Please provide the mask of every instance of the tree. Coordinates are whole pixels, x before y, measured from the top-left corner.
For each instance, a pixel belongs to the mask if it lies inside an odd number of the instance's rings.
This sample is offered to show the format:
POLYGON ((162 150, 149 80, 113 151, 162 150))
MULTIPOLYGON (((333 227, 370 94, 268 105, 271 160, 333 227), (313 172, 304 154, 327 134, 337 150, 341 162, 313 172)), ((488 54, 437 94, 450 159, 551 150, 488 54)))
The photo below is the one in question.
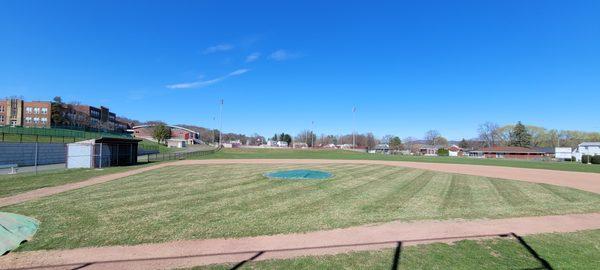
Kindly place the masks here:
POLYGON ((500 129, 498 125, 498 124, 490 122, 486 122, 484 123, 479 125, 478 131, 480 140, 486 142, 487 146, 490 147, 497 145, 500 140, 500 129))
POLYGON ((313 142, 316 142, 316 134, 314 134, 314 132, 310 130, 303 130, 296 136, 295 141, 298 142, 306 143, 308 147, 313 147, 313 142))
POLYGON ((395 137, 392 135, 386 135, 382 137, 380 141, 382 142, 380 143, 386 144, 390 144, 391 140, 395 137))
POLYGON ((400 138, 396 136, 395 136, 391 138, 388 143, 391 150, 393 150, 397 151, 402 150, 403 147, 402 142, 400 138))
POLYGON ((528 147, 531 145, 531 135, 528 131, 526 127, 519 121, 514 127, 510 133, 510 138, 509 145, 513 146, 528 147))
POLYGON ((424 138, 428 145, 435 145, 439 137, 441 137, 440 133, 436 130, 430 130, 425 133, 425 137, 424 138))
POLYGON ((159 143, 164 142, 171 137, 171 131, 166 125, 162 124, 157 124, 153 129, 153 135, 152 133, 153 138, 157 140, 158 142, 159 143))
POLYGON ((292 137, 288 134, 286 134, 282 133, 281 138, 281 140, 287 142, 288 146, 291 146, 292 144, 292 137))
POLYGON ((278 137, 278 136, 276 133, 271 139, 271 141, 275 141, 275 142, 279 140, 278 137))
POLYGON ((447 139, 441 136, 441 134, 436 130, 430 130, 426 132, 425 137, 426 142, 430 145, 447 145, 448 143, 447 139))
POLYGON ((467 141, 463 138, 459 143, 458 146, 463 149, 469 148, 469 145, 467 141))
POLYGON ((69 121, 68 120, 65 116, 65 106, 60 96, 55 96, 51 105, 51 124, 54 126, 65 126, 69 125, 69 121))

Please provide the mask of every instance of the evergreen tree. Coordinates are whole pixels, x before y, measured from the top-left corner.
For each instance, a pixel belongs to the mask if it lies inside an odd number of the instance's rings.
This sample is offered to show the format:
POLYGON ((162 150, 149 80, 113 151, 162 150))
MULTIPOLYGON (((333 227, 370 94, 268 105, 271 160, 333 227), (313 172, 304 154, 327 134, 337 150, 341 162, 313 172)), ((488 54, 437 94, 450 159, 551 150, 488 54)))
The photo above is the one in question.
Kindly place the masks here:
POLYGON ((467 141, 464 138, 460 141, 458 146, 461 148, 465 149, 469 147, 469 145, 467 141))
POLYGON ((389 145, 390 149, 395 150, 401 150, 403 147, 402 142, 400 138, 396 136, 393 136, 389 141, 389 145))
POLYGON ((531 141, 532 137, 525 126, 519 121, 513 128, 509 135, 510 138, 509 143, 510 146, 514 146, 527 147, 531 146, 531 141))

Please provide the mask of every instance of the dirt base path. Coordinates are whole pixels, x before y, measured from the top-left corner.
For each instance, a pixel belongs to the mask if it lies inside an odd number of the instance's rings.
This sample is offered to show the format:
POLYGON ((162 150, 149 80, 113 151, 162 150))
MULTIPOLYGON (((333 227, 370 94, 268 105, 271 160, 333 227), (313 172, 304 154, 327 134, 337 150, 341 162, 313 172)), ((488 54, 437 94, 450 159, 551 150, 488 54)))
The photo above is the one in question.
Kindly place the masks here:
POLYGON ((84 181, 58 186, 39 189, 7 197, 0 198, 0 207, 15 204, 88 186, 106 182, 160 168, 168 166, 212 164, 319 164, 374 164, 406 167, 445 172, 499 178, 549 184, 574 188, 600 194, 600 174, 578 172, 520 168, 478 165, 452 164, 392 161, 366 160, 338 160, 316 159, 213 159, 211 160, 185 160, 159 164, 129 171, 96 177, 84 181))
POLYGON ((485 220, 462 221, 458 220, 438 221, 396 222, 298 234, 293 234, 227 239, 194 240, 130 246, 117 246, 51 251, 36 251, 9 254, 0 258, 0 268, 56 269, 168 269, 220 263, 239 263, 249 259, 260 260, 296 257, 310 255, 325 255, 351 251, 372 250, 395 247, 398 241, 402 241, 402 246, 436 242, 450 242, 466 239, 497 237, 503 234, 515 233, 521 235, 556 232, 570 232, 580 230, 600 228, 600 213, 570 215, 531 217, 485 220))

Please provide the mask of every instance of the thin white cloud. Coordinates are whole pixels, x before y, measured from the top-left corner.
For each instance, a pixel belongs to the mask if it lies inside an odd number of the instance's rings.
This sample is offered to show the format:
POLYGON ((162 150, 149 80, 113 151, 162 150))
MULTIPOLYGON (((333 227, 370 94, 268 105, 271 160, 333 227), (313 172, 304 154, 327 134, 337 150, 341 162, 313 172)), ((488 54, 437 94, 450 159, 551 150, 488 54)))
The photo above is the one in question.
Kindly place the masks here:
POLYGON ((257 58, 259 58, 261 54, 257 52, 255 52, 251 54, 246 57, 246 62, 253 62, 257 60, 259 59, 257 58))
POLYGON ((298 53, 291 52, 281 49, 278 50, 270 54, 268 58, 272 60, 279 61, 283 61, 287 60, 301 57, 302 55, 298 53))
POLYGON ((219 52, 226 51, 230 50, 234 48, 234 46, 230 44, 220 44, 206 48, 203 52, 203 54, 209 54, 219 52))
POLYGON ((228 78, 241 75, 249 71, 249 69, 239 69, 223 76, 208 80, 201 80, 193 82, 183 83, 169 85, 165 86, 170 89, 183 89, 200 88, 208 86, 222 81, 228 78))

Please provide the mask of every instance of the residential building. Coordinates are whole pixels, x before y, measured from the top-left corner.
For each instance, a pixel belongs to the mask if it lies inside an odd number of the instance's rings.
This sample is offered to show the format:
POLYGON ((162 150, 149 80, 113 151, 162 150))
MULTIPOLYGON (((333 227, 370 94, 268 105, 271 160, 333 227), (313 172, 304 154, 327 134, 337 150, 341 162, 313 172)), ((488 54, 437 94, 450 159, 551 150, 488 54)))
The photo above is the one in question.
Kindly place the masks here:
POLYGON ((18 99, 6 99, 4 100, 0 100, 0 125, 28 127, 49 128, 51 125, 51 103, 42 101, 33 101, 29 102, 18 99))
POLYGON ((293 148, 308 148, 308 144, 303 142, 293 142, 293 148))
POLYGON ((451 145, 448 149, 448 154, 450 157, 454 157, 463 156, 463 152, 464 153, 462 148, 456 145, 451 145))
POLYGON ((555 153, 555 158, 561 160, 569 160, 572 158, 572 154, 573 150, 571 147, 555 147, 554 151, 555 153))
POLYGON ((485 147, 477 150, 469 151, 469 157, 492 158, 498 158, 521 159, 539 159, 544 157, 548 154, 541 150, 523 147, 509 146, 496 146, 492 147, 485 147))
POLYGON ((375 146, 375 147, 368 150, 369 153, 377 153, 390 154, 391 152, 389 145, 390 144, 379 144, 375 146))
POLYGON ((437 156, 438 154, 438 150, 442 148, 444 148, 443 147, 435 145, 420 145, 419 150, 419 154, 426 156, 437 156))
POLYGON ((572 156, 576 157, 576 161, 581 161, 583 155, 589 155, 591 156, 600 155, 600 142, 584 142, 580 144, 579 144, 577 148, 572 152, 572 156))

